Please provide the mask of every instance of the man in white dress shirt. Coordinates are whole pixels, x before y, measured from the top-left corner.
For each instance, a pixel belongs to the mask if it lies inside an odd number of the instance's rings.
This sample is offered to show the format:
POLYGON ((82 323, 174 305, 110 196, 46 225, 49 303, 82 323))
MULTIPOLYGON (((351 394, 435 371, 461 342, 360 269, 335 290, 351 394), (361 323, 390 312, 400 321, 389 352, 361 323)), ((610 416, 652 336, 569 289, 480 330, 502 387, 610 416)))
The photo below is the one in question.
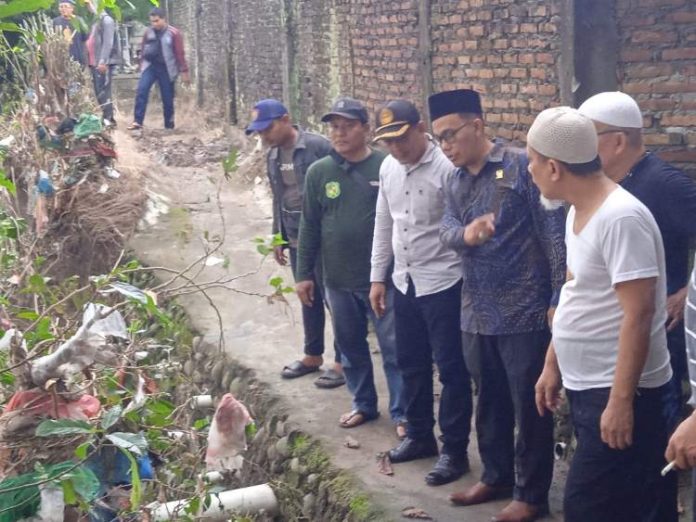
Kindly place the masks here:
POLYGON ((438 368, 442 389, 438 419, 443 436, 443 448, 436 465, 426 477, 426 483, 434 486, 452 482, 469 470, 467 451, 472 411, 470 380, 463 356, 460 331, 461 271, 459 255, 439 242, 439 229, 445 206, 443 188, 456 169, 427 133, 418 111, 412 103, 404 100, 392 100, 378 111, 375 140, 381 140, 390 153, 381 166, 372 257, 370 302, 377 316, 385 313, 387 285, 393 282, 395 289, 394 306, 398 364, 404 379, 403 395, 406 403, 407 433, 401 444, 388 452, 392 462, 403 462, 438 455, 438 448, 433 432, 433 359, 438 368), (393 262, 394 268, 390 283, 388 276, 393 262))

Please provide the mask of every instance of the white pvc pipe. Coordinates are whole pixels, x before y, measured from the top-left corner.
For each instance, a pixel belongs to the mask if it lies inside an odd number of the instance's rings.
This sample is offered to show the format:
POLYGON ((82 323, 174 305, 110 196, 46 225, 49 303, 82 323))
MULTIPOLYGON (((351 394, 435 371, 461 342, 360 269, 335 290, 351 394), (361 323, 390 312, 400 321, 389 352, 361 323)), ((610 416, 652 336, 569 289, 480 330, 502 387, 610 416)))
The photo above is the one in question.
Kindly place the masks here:
POLYGON ((200 395, 192 397, 192 409, 200 409, 213 408, 214 404, 212 395, 200 395))
MULTIPOLYGON (((250 487, 226 491, 210 496, 210 506, 201 514, 199 518, 212 519, 223 519, 232 513, 240 515, 254 515, 263 511, 266 515, 275 516, 279 514, 277 498, 271 487, 267 483, 250 487)), ((151 512, 151 520, 156 522, 172 520, 184 515, 184 511, 190 503, 190 498, 166 503, 153 508, 151 512)))

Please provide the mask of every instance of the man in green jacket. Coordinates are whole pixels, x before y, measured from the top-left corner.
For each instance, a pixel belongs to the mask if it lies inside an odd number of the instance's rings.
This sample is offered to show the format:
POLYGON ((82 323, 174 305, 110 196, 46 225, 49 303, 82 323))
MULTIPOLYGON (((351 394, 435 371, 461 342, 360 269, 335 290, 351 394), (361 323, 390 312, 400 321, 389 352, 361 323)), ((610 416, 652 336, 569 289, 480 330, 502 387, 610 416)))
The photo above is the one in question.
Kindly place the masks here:
MULTIPOLYGON (((307 172, 298 247, 297 294, 305 305, 313 306, 314 284, 312 276, 317 259, 321 255, 327 299, 333 316, 335 338, 341 353, 345 377, 353 399, 353 410, 341 416, 340 426, 351 428, 378 417, 377 400, 371 357, 367 339, 367 320, 373 322, 383 358, 383 365, 390 393, 389 410, 399 435, 405 435, 403 423, 402 378, 397 366, 393 306, 389 305, 385 315, 377 318, 369 303, 370 279, 370 261, 381 163, 386 156, 383 152, 371 149, 367 144, 369 129, 367 111, 361 103, 351 98, 342 97, 335 102, 330 112, 321 117, 328 124, 332 149, 329 155, 312 164, 307 172)), ((389 288, 387 300, 393 299, 393 289, 389 288)))

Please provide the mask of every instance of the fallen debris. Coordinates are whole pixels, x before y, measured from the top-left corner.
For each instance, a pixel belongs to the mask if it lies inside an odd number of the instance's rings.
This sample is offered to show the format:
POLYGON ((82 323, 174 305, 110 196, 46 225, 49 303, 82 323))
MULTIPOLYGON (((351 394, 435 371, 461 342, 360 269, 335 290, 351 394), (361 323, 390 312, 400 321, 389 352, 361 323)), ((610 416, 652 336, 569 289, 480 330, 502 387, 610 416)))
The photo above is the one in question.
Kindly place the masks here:
POLYGON ((407 507, 402 510, 402 517, 410 519, 433 520, 431 516, 427 512, 420 508, 416 507, 407 507))
POLYGON ((349 435, 345 437, 344 444, 347 448, 352 449, 359 449, 361 446, 360 442, 351 436, 349 435))
POLYGON ((389 476, 393 476, 394 474, 393 468, 389 456, 387 452, 382 452, 377 455, 378 469, 379 473, 389 476))

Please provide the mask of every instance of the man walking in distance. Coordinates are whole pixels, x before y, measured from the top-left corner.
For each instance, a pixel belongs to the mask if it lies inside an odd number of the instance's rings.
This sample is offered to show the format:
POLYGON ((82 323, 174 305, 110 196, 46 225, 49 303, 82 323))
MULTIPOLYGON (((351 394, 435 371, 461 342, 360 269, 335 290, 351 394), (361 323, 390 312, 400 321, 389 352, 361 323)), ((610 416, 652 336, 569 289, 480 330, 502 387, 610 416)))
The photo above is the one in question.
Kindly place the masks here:
POLYGON ((154 83, 158 84, 163 107, 165 129, 174 129, 175 125, 174 115, 175 83, 180 74, 184 83, 190 83, 189 70, 185 57, 183 36, 178 29, 168 24, 163 10, 159 8, 153 8, 149 13, 150 25, 143 36, 141 58, 141 75, 137 88, 133 122, 127 129, 132 130, 142 129, 148 103, 150 91, 154 83))
POLYGON ((691 241, 696 235, 696 181, 678 169, 645 150, 642 134, 643 119, 638 104, 629 96, 621 92, 604 92, 591 97, 580 106, 579 111, 594 121, 598 136, 599 153, 603 169, 606 175, 645 204, 654 216, 660 230, 666 257, 667 297, 667 340, 673 374, 665 395, 665 411, 670 432, 680 422, 683 408, 682 383, 687 375, 687 367, 684 324, 683 320, 689 273, 689 250, 691 241))
MULTIPOLYGON (((332 150, 329 141, 321 135, 309 132, 293 124, 286 107, 276 99, 263 99, 254 106, 253 120, 246 129, 247 135, 257 132, 269 150, 267 156, 267 172, 273 196, 273 214, 272 235, 280 234, 288 244, 274 248, 274 257, 279 265, 284 266, 289 262, 284 250, 288 250, 291 269, 296 275, 298 237, 306 171, 313 162, 326 156, 332 150)), ((323 363, 325 314, 320 265, 316 267, 314 281, 313 307, 302 305, 302 316, 304 331, 304 358, 284 367, 281 376, 290 379, 318 371, 323 363)), ((340 353, 336 350, 334 367, 326 371, 314 382, 318 387, 333 388, 345 383, 340 364, 340 353)))
POLYGON ((373 322, 381 351, 389 393, 389 409, 393 422, 403 430, 402 379, 397 366, 392 298, 393 290, 389 289, 386 296, 387 312, 381 317, 376 317, 369 304, 370 278, 370 259, 379 182, 379 170, 385 154, 367 146, 369 128, 367 111, 361 103, 351 98, 344 97, 338 99, 321 120, 328 123, 332 149, 329 155, 313 164, 307 173, 299 238, 297 280, 296 291, 305 305, 312 306, 314 293, 313 270, 321 256, 327 298, 334 322, 334 333, 341 355, 347 386, 353 397, 353 411, 340 416, 339 425, 345 428, 352 428, 379 417, 370 350, 367 340, 367 318, 373 322))
POLYGON ((536 401, 540 416, 557 407, 562 379, 569 402, 577 444, 567 479, 564 500, 564 517, 567 522, 641 521, 668 522, 676 520, 676 488, 672 486, 670 506, 665 505, 667 481, 660 476, 668 433, 662 410, 663 395, 671 374, 665 331, 666 313, 666 279, 664 252, 658 226, 647 208, 603 173, 598 155, 598 140, 593 122, 574 108, 558 107, 540 112, 529 131, 527 140, 531 175, 546 200, 560 204, 565 201, 571 204, 567 219, 568 281, 564 284, 553 324, 553 340, 548 349, 544 368, 536 386, 536 401))
POLYGON ((115 124, 112 96, 112 83, 114 67, 121 62, 121 54, 117 23, 111 13, 105 7, 101 12, 97 12, 95 0, 89 0, 87 5, 92 13, 97 14, 97 20, 93 25, 87 44, 90 66, 96 98, 102 110, 104 122, 108 126, 115 124))
POLYGON ((64 36, 66 41, 70 43, 69 50, 71 58, 83 67, 88 64, 88 59, 85 45, 88 35, 81 29, 83 21, 75 16, 75 0, 59 0, 59 8, 60 16, 53 19, 53 27, 60 31, 64 36))
POLYGON ((433 385, 433 359, 437 366, 442 389, 438 419, 442 433, 443 448, 437 464, 424 480, 434 486, 452 482, 469 470, 467 451, 470 432, 472 405, 470 379, 463 358, 460 330, 461 274, 459 256, 440 242, 439 231, 444 209, 443 189, 453 175, 454 167, 441 150, 426 133, 425 124, 415 106, 406 100, 393 100, 377 112, 376 140, 381 140, 391 154, 381 164, 374 237, 373 241, 370 302, 378 318, 385 314, 388 276, 393 262, 394 307, 398 364, 404 379, 403 391, 407 423, 407 436, 399 446, 389 451, 390 461, 397 463, 438 455, 438 447, 434 436, 433 385))
POLYGON ((496 521, 514 522, 534 520, 546 511, 553 466, 553 420, 537 414, 534 399, 534 386, 541 372, 550 336, 548 321, 555 307, 565 275, 564 216, 562 210, 547 212, 540 206, 539 193, 528 174, 526 153, 497 140, 493 142, 486 138, 479 94, 471 90, 458 90, 432 95, 429 100, 434 132, 448 158, 459 168, 445 189, 446 208, 441 229, 441 240, 460 254, 463 273, 461 324, 466 362, 479 391, 476 414, 478 445, 484 469, 480 482, 465 491, 454 493, 450 498, 456 505, 473 505, 512 493, 514 499, 495 517, 496 521))

